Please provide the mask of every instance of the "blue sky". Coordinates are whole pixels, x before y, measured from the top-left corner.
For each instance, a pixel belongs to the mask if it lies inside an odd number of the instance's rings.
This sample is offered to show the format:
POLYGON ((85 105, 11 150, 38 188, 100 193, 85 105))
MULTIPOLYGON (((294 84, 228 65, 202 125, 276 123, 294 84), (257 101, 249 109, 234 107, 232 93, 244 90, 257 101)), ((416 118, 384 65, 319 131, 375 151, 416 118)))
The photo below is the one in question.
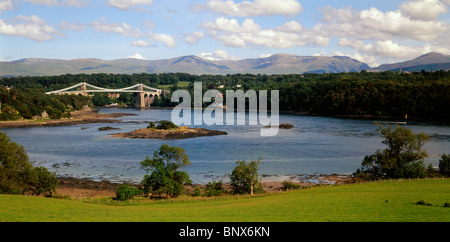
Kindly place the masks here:
POLYGON ((364 0, 318 0, 314 1, 296 0, 203 0, 199 1, 179 0, 26 0, 0 0, 0 61, 11 61, 23 58, 45 58, 62 59, 95 58, 110 60, 123 58, 160 59, 189 55, 196 55, 207 59, 216 60, 256 58, 278 53, 309 56, 316 55, 332 56, 337 55, 349 56, 373 66, 385 63, 407 60, 429 52, 438 52, 450 55, 450 0, 412 0, 408 1, 392 0, 386 1, 364 0))

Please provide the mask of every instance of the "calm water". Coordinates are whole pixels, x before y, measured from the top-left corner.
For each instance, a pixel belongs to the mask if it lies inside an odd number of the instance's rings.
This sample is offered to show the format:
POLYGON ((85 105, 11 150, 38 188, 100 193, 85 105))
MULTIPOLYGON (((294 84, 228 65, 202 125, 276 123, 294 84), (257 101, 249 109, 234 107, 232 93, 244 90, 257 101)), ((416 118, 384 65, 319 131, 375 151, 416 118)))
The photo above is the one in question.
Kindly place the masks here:
MULTIPOLYGON (((194 183, 206 183, 214 179, 221 179, 228 183, 228 177, 238 160, 254 160, 263 158, 259 171, 261 175, 268 175, 273 180, 280 179, 286 175, 311 174, 350 174, 360 167, 363 157, 383 148, 382 139, 375 131, 376 127, 373 121, 291 115, 280 115, 280 123, 288 122, 294 125, 293 129, 286 130, 280 129, 277 136, 269 137, 260 137, 260 126, 225 126, 202 126, 209 129, 216 129, 226 131, 228 135, 175 140, 125 139, 108 137, 108 134, 130 131, 147 126, 146 121, 170 120, 171 110, 159 109, 146 110, 126 109, 104 109, 100 112, 129 112, 137 115, 119 118, 124 122, 139 121, 132 123, 92 124, 62 127, 10 129, 1 130, 8 134, 12 140, 24 146, 34 165, 46 167, 60 176, 88 178, 96 180, 125 181, 139 182, 146 173, 140 167, 140 162, 147 156, 152 157, 154 152, 163 144, 182 147, 186 150, 192 165, 186 169, 194 183), (106 126, 117 127, 121 130, 98 131, 98 128, 106 126)), ((433 123, 408 122, 405 126, 416 132, 425 132, 432 138, 424 147, 430 155, 425 162, 437 166, 442 153, 450 153, 450 126, 440 125, 433 123)))

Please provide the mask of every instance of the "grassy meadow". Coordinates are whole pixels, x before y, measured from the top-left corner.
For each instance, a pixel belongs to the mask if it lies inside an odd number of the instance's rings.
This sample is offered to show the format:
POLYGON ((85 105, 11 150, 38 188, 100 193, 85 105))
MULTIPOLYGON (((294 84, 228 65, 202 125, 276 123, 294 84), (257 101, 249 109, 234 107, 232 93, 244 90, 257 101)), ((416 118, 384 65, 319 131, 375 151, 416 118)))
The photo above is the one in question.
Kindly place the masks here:
POLYGON ((79 200, 10 195, 0 195, 0 221, 118 221, 197 222, 287 222, 316 221, 324 222, 335 221, 352 221, 363 222, 388 221, 392 222, 409 221, 425 221, 450 222, 450 208, 443 205, 450 202, 450 179, 432 180, 406 180, 398 181, 328 186, 251 197, 247 196, 227 196, 216 198, 205 198, 181 197, 175 199, 161 200, 136 199, 119 203, 109 198, 79 200), (424 201, 424 205, 417 204, 418 201, 424 201))

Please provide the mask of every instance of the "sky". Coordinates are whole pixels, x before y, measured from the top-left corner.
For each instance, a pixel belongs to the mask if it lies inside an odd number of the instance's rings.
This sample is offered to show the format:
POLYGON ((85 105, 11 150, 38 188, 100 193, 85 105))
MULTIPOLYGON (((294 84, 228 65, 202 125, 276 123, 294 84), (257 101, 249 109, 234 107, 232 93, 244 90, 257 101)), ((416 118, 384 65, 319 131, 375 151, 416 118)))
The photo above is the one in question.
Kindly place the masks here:
POLYGON ((450 0, 307 0, 202 0, 198 1, 186 0, 20 0, 0 0, 0 61, 12 61, 24 58, 39 58, 62 59, 95 58, 107 60, 130 58, 153 60, 171 58, 188 55, 194 55, 211 60, 232 60, 265 57, 279 53, 306 56, 348 56, 375 67, 381 64, 409 60, 432 51, 450 55, 450 0))

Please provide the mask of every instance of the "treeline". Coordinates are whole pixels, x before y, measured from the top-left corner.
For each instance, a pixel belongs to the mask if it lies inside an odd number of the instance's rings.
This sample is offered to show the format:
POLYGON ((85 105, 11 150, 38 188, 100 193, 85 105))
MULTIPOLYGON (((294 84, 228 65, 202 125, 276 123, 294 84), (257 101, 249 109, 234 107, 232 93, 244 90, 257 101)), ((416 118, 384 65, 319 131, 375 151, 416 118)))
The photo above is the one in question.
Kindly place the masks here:
POLYGON ((407 76, 401 78, 386 80, 375 78, 373 80, 347 76, 349 78, 334 78, 330 80, 321 80, 310 82, 300 82, 290 83, 286 85, 280 86, 280 109, 288 111, 307 112, 323 115, 363 115, 403 117, 406 115, 413 118, 421 118, 450 120, 450 80, 450 74, 445 77, 441 78, 434 76, 424 79, 414 79, 407 76))
POLYGON ((1 81, 4 85, 11 86, 18 88, 42 88, 46 91, 52 91, 62 89, 81 82, 86 82, 93 85, 106 88, 113 88, 111 89, 126 87, 141 83, 151 87, 157 88, 160 85, 172 85, 176 84, 180 81, 190 81, 194 76, 182 73, 155 74, 145 73, 128 75, 130 74, 107 74, 102 73, 98 74, 69 74, 57 76, 31 76, 21 77, 3 78, 1 81))
MULTIPOLYGON (((236 74, 230 75, 193 75, 182 73, 150 74, 146 73, 129 75, 125 74, 90 74, 68 75, 49 77, 30 77, 6 78, 2 80, 7 86, 41 88, 47 91, 57 90, 81 82, 87 82, 97 86, 111 88, 122 88, 140 83, 157 88, 161 85, 173 85, 167 90, 172 92, 180 88, 179 82, 189 82, 183 88, 193 93, 194 82, 203 82, 203 92, 209 89, 217 89, 225 95, 225 90, 280 90, 280 111, 305 112, 320 115, 356 115, 387 116, 415 118, 450 120, 450 87, 450 71, 401 73, 389 71, 374 73, 364 71, 357 73, 315 74, 311 73, 299 74, 271 75, 236 74)), ((170 100, 170 93, 160 98, 156 98, 153 106, 176 106, 170 100)), ((132 103, 133 97, 126 96, 124 102, 132 103)))
POLYGON ((70 111, 79 110, 90 102, 90 98, 76 95, 46 95, 42 88, 38 89, 24 88, 26 89, 8 88, 4 86, 0 86, 0 101, 1 105, 0 120, 15 120, 23 118, 26 119, 31 119, 36 116, 41 116, 43 112, 47 113, 48 117, 52 119, 69 118, 70 116, 70 111))

